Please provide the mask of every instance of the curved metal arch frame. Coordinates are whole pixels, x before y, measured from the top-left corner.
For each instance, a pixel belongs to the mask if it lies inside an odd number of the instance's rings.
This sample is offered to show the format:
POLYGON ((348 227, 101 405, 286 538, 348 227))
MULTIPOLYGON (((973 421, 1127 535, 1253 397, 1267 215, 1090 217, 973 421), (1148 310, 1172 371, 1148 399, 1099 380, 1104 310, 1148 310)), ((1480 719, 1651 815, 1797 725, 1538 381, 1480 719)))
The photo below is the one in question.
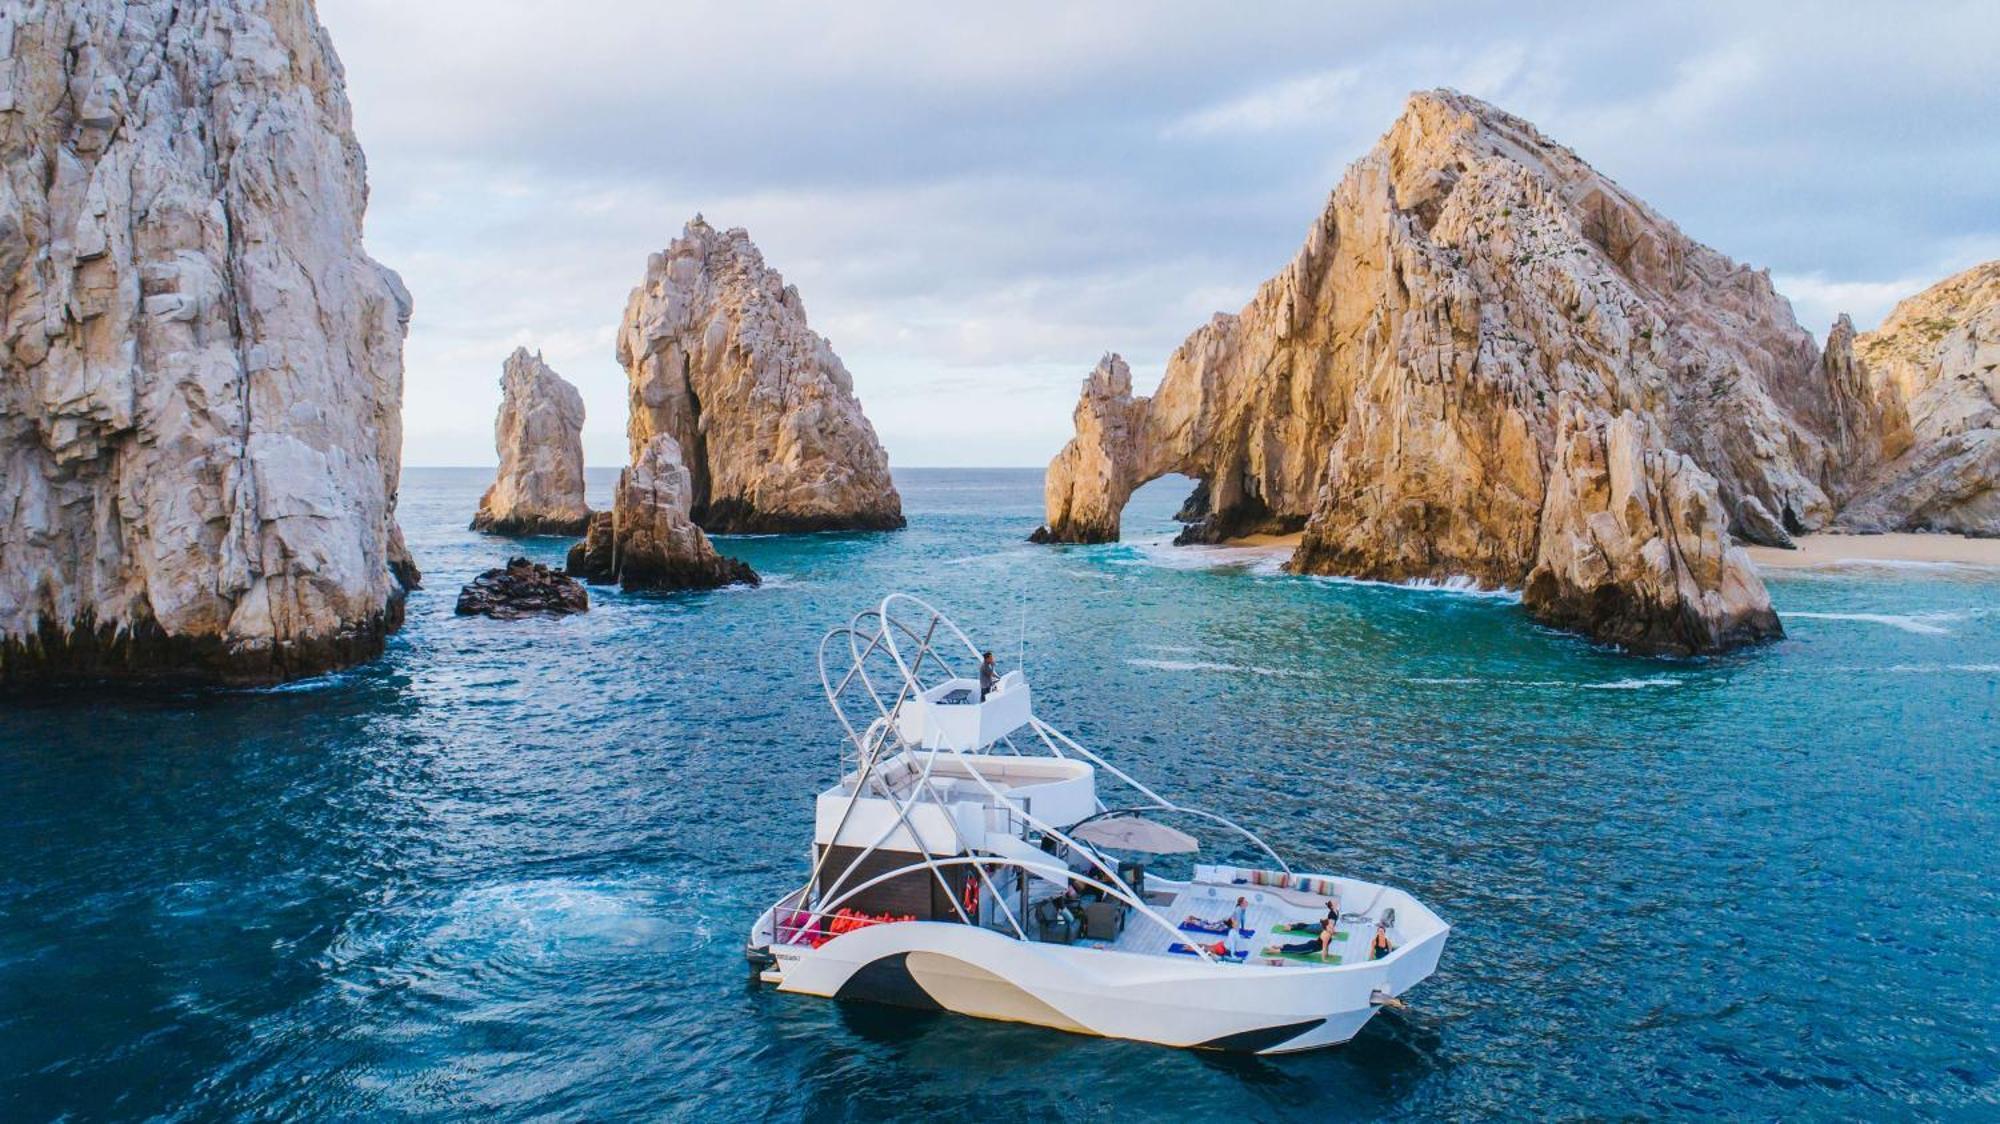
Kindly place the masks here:
MULTIPOLYGON (((932 643, 941 624, 976 662, 981 650, 947 615, 923 599, 904 593, 891 593, 876 607, 856 613, 847 624, 823 634, 817 653, 822 689, 856 754, 855 786, 833 835, 839 838, 883 750, 897 737, 893 716, 911 694, 923 692, 922 670, 929 659, 947 679, 961 677, 932 643), (885 704, 866 665, 869 657, 879 651, 891 658, 901 679, 894 702, 885 704), (879 714, 858 734, 840 699, 857 679, 879 714), (827 661, 828 646, 845 637, 850 664, 836 686, 827 661), (908 603, 929 618, 922 634, 895 614, 897 603, 908 603), (907 658, 895 635, 899 632, 915 645, 913 655, 907 658)), ((1110 894, 1176 937, 1180 930, 1154 911, 1097 850, 1027 812, 991 785, 959 746, 947 744, 928 750, 925 766, 906 798, 896 801, 896 821, 861 852, 864 859, 901 829, 917 834, 909 815, 920 797, 938 798, 929 778, 939 752, 948 752, 965 764, 969 775, 1002 807, 1081 856, 1109 879, 1108 883, 1051 863, 1047 869, 1066 879, 1074 878, 1110 894)), ((973 864, 987 890, 1001 903, 1016 934, 1026 940, 1026 932, 984 868, 1010 866, 1033 871, 1037 865, 1004 856, 937 856, 923 854, 917 861, 842 890, 859 859, 822 891, 821 916, 870 886, 919 869, 928 869, 947 893, 961 922, 970 924, 940 868, 973 864)), ((1220 814, 1171 802, 1064 734, 1031 715, 1029 725, 1054 757, 1068 757, 1064 746, 1155 802, 1130 811, 1156 810, 1204 818, 1227 827, 1254 844, 1289 874, 1286 860, 1256 834, 1220 814)), ((826 851, 816 857, 806 883, 780 901, 808 892, 818 883, 826 857, 826 851)), ((967 846, 953 821, 950 828, 961 851, 967 846)), ((1192 944, 1198 956, 1213 963, 1214 957, 1198 944, 1192 944)), ((1099 812, 1082 823, 1109 813, 1099 799, 1099 812)), ((1004 739, 1012 754, 1021 754, 1010 738, 1004 739)))

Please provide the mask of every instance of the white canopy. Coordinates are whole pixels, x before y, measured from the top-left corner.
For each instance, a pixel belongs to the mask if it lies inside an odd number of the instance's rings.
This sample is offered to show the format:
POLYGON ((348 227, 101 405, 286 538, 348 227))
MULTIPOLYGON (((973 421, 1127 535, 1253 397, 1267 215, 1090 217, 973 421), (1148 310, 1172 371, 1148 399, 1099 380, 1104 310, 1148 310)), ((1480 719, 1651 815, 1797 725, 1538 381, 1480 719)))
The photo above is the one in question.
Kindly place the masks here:
POLYGON ((1159 854, 1193 853, 1199 851, 1199 843, 1194 837, 1169 826, 1136 816, 1116 816, 1088 821, 1069 832, 1072 837, 1111 849, 1159 854))

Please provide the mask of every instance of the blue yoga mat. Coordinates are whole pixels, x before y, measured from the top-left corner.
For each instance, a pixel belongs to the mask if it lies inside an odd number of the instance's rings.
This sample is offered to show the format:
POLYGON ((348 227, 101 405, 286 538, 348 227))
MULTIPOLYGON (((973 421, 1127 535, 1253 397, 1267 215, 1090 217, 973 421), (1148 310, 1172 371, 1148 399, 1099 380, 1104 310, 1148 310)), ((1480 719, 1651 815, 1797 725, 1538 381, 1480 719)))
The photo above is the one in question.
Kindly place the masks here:
MULTIPOLYGON (((1210 927, 1206 924, 1197 922, 1183 922, 1178 928, 1183 931, 1222 935, 1228 932, 1226 925, 1219 925, 1215 927, 1210 927)), ((1240 935, 1246 939, 1254 936, 1255 929, 1245 929, 1240 931, 1240 935)))
MULTIPOLYGON (((1195 956, 1201 955, 1192 946, 1182 943, 1174 943, 1169 946, 1168 952, 1182 955, 1195 956)), ((1227 955, 1229 959, 1241 961, 1248 956, 1248 950, 1227 955)))

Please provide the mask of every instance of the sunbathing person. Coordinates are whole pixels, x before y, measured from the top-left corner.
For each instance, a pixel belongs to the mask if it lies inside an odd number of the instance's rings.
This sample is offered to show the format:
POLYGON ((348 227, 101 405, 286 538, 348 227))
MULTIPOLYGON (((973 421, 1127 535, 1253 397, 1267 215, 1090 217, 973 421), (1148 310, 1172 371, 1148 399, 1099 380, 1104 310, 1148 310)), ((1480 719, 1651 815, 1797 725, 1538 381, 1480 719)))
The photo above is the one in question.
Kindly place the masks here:
POLYGON ((1223 919, 1208 919, 1195 914, 1188 915, 1180 925, 1182 929, 1219 934, 1227 934, 1233 932, 1248 932, 1247 915, 1247 898, 1239 897, 1235 908, 1229 916, 1223 919))

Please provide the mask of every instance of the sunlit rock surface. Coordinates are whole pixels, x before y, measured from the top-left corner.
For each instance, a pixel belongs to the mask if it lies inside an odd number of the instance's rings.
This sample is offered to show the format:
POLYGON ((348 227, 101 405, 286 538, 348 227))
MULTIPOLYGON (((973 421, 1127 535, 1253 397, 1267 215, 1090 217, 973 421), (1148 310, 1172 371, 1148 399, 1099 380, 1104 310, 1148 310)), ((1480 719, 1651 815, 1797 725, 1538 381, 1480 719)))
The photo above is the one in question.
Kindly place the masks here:
POLYGON ((486 491, 471 525, 472 529, 510 535, 582 535, 590 513, 585 500, 584 460, 581 433, 585 418, 584 402, 578 390, 545 364, 540 355, 519 348, 505 361, 501 383, 504 397, 495 423, 495 445, 501 462, 493 485, 486 491))
POLYGON ((1182 537, 1200 542, 1254 532, 1304 531, 1294 569, 1395 581, 1460 577, 1529 590, 1529 611, 1602 639, 1651 652, 1708 652, 1778 633, 1763 587, 1744 556, 1727 548, 1730 534, 1770 544, 1829 523, 1899 424, 1865 380, 1830 370, 1767 276, 1702 245, 1529 124, 1475 99, 1441 90, 1414 95, 1393 128, 1343 178, 1294 261, 1236 315, 1217 314, 1174 353, 1154 395, 1134 398, 1122 360, 1109 356, 1085 383, 1075 438, 1050 465, 1045 542, 1115 539, 1119 513, 1134 487, 1167 472, 1191 475, 1207 485, 1206 514, 1182 537))
POLYGON ((1851 352, 1861 360, 1879 391, 1907 402, 1910 433, 1906 449, 1871 479, 1867 488, 1841 513, 1841 522, 1860 531, 1945 531, 1985 536, 2000 535, 2000 395, 2000 259, 1960 273, 1898 304, 1879 329, 1854 339, 1851 352))
POLYGON ((362 250, 366 183, 337 57, 307 0, 77 0, 0 4, 0 545, 0 682, 17 683, 101 677, 260 682, 302 675, 373 657, 401 620, 404 585, 417 579, 394 518, 401 440, 402 342, 412 303, 398 278, 362 250))
POLYGON ((901 503, 889 473, 887 457, 854 394, 852 379, 828 342, 809 328, 800 294, 768 266, 743 229, 717 231, 697 216, 665 250, 650 257, 644 281, 631 294, 618 337, 618 357, 631 382, 628 432, 635 464, 656 435, 671 436, 682 452, 691 482, 690 514, 696 524, 716 533, 894 529, 904 525, 901 503))
POLYGON ((667 434, 658 434, 648 441, 632 465, 622 472, 616 489, 614 509, 591 516, 585 540, 572 547, 567 558, 567 572, 597 583, 616 583, 628 589, 667 590, 712 588, 735 584, 759 585, 759 577, 746 563, 720 555, 700 528, 691 521, 692 479, 677 443, 667 434))

